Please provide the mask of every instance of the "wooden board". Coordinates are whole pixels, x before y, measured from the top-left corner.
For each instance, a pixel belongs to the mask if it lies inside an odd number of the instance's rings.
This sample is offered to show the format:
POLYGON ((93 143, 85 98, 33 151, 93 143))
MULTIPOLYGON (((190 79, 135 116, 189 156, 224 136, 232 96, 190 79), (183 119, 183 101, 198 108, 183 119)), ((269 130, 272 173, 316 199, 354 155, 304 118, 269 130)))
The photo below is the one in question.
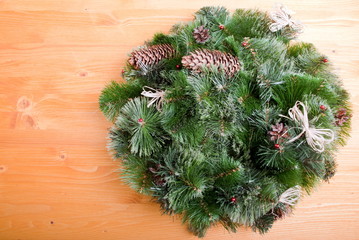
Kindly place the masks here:
MULTIPOLYGON (((190 20, 193 12, 205 5, 223 5, 232 10, 236 8, 258 8, 268 11, 274 2, 261 0, 243 1, 228 1, 110 0, 0 0, 0 240, 46 240, 99 239, 172 240, 195 239, 181 223, 179 218, 160 214, 159 207, 147 197, 137 194, 119 180, 116 171, 119 163, 112 161, 105 148, 108 123, 98 109, 98 96, 105 84, 111 80, 121 80, 120 73, 130 51, 157 32, 167 32, 175 22, 190 20)), ((322 184, 312 196, 304 198, 297 208, 294 215, 276 223, 270 232, 265 237, 242 228, 237 234, 229 234, 221 227, 212 228, 205 239, 336 239, 359 239, 359 120, 357 116, 359 109, 359 5, 357 0, 289 0, 285 3, 297 12, 296 18, 302 20, 306 27, 301 39, 315 44, 334 64, 337 74, 343 79, 344 85, 350 92, 354 110, 352 137, 347 146, 341 149, 337 156, 339 166, 337 176, 328 184, 322 184)))

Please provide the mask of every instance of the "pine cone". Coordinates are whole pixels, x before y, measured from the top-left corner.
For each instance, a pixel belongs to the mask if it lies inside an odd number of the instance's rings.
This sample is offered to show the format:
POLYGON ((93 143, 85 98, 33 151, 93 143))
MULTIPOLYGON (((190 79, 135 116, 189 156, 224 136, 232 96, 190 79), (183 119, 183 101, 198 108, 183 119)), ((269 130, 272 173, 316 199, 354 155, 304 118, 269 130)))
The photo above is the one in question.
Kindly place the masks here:
POLYGON ((340 108, 336 114, 335 117, 335 125, 338 126, 343 126, 343 124, 349 120, 351 116, 347 114, 347 110, 344 108, 340 108))
POLYGON ((155 45, 150 47, 146 47, 131 53, 131 56, 128 61, 131 65, 135 67, 135 69, 145 69, 149 66, 153 66, 159 62, 163 59, 170 58, 174 55, 175 51, 170 44, 161 44, 159 45, 155 45))
POLYGON ((209 67, 212 65, 217 67, 217 69, 222 70, 231 78, 235 73, 239 71, 241 67, 237 57, 235 57, 227 53, 222 52, 217 50, 210 50, 205 49, 201 50, 196 50, 195 52, 191 52, 190 55, 182 57, 182 62, 183 66, 195 72, 202 72, 204 67, 209 67))
POLYGON ((267 132, 271 135, 270 141, 274 141, 278 140, 278 142, 283 142, 284 139, 282 138, 288 138, 289 136, 288 131, 287 133, 287 128, 282 124, 284 123, 277 123, 276 125, 272 125, 272 131, 267 132))
POLYGON ((288 215, 292 213, 292 209, 291 209, 290 205, 286 204, 285 203, 283 207, 277 207, 272 210, 272 213, 275 217, 275 219, 281 219, 288 215))
POLYGON ((194 37, 197 43, 204 43, 209 40, 210 36, 209 33, 209 29, 204 28, 204 25, 203 25, 199 27, 194 29, 193 33, 193 37, 194 37))
POLYGON ((329 182, 329 179, 333 177, 335 175, 336 171, 336 166, 337 168, 335 161, 328 161, 328 159, 325 163, 325 174, 323 178, 325 181, 329 182))
POLYGON ((159 169, 160 171, 161 165, 158 164, 154 167, 149 167, 149 171, 153 174, 152 178, 154 183, 158 186, 163 186, 166 182, 166 181, 162 176, 158 174, 159 169))

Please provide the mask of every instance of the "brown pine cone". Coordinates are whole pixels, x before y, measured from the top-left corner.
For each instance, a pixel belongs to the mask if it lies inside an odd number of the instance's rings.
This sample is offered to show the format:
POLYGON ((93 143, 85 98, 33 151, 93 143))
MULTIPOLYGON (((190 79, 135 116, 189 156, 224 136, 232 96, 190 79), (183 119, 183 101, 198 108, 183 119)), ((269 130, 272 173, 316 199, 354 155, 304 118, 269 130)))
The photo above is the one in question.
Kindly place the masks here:
POLYGON ((159 45, 155 45, 150 47, 146 47, 135 51, 131 53, 131 56, 128 61, 131 65, 135 67, 135 69, 145 69, 158 63, 163 59, 174 57, 173 56, 175 52, 171 45, 167 44, 161 44, 159 45))
POLYGON ((338 126, 343 126, 344 123, 348 121, 351 117, 351 115, 346 112, 348 111, 344 108, 340 108, 337 112, 335 116, 335 125, 338 126))
POLYGON ((210 36, 209 33, 209 29, 204 28, 204 25, 203 25, 199 27, 194 29, 193 33, 193 37, 194 37, 197 43, 204 43, 209 40, 210 36))
POLYGON ((290 205, 285 204, 284 207, 284 208, 277 207, 273 209, 272 213, 275 217, 275 219, 281 219, 288 215, 290 215, 292 213, 292 209, 291 209, 290 205))
POLYGON ((288 131, 287 133, 287 128, 285 127, 283 123, 278 123, 274 125, 272 125, 272 131, 270 131, 268 132, 271 137, 270 138, 271 141, 276 141, 277 139, 280 143, 281 142, 285 139, 283 138, 288 138, 289 136, 288 131))
POLYGON ((158 174, 159 169, 160 171, 161 166, 162 165, 158 164, 154 167, 149 167, 149 171, 153 174, 152 179, 153 177, 153 182, 158 186, 163 186, 166 182, 166 181, 162 176, 158 174))
POLYGON ((191 52, 190 55, 184 56, 182 59, 182 63, 184 67, 198 73, 203 71, 203 68, 208 67, 215 66, 219 70, 223 71, 230 77, 240 70, 241 66, 237 57, 231 55, 217 50, 210 50, 204 49, 202 50, 196 50, 195 52, 191 52))

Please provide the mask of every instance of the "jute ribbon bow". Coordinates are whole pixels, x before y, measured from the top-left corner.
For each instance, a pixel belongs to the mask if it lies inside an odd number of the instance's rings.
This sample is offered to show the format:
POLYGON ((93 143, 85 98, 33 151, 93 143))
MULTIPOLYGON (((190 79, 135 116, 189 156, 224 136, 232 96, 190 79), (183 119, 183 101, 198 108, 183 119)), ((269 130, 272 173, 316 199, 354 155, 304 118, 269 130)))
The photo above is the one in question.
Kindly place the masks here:
POLYGON ((303 26, 300 21, 297 21, 292 19, 292 15, 296 13, 281 4, 276 4, 274 10, 270 12, 270 18, 274 21, 269 27, 271 32, 276 32, 282 29, 287 26, 288 26, 297 31, 301 33, 303 29, 303 26))
POLYGON ((294 142, 298 139, 305 133, 306 140, 309 146, 315 151, 320 153, 324 151, 325 145, 333 141, 335 136, 333 131, 329 129, 317 129, 310 126, 308 118, 307 108, 301 101, 297 101, 293 107, 289 109, 288 113, 289 117, 283 116, 289 119, 293 120, 301 125, 302 129, 301 133, 295 137, 289 140, 288 143, 294 142), (301 111, 300 106, 302 109, 301 111))
POLYGON ((301 187, 298 185, 295 186, 288 189, 280 195, 278 202, 279 202, 293 206, 294 206, 296 202, 300 199, 301 193, 301 187))
POLYGON ((165 91, 153 89, 153 88, 146 86, 142 88, 144 89, 143 90, 141 94, 142 95, 149 98, 152 98, 149 102, 147 106, 148 107, 153 106, 151 105, 156 104, 156 107, 158 111, 161 111, 164 99, 165 93, 165 91))
POLYGON ((301 187, 298 185, 295 186, 288 189, 280 195, 278 201, 275 203, 273 203, 272 210, 272 214, 276 215, 277 216, 276 212, 274 211, 275 207, 278 203, 282 203, 286 205, 294 206, 297 203, 301 196, 301 187))

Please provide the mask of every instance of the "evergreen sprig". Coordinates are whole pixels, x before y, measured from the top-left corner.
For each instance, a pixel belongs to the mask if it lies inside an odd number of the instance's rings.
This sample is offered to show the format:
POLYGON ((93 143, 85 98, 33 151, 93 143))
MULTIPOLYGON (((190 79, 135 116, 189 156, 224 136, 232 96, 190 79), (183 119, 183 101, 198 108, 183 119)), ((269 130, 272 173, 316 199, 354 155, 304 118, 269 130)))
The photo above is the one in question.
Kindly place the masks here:
POLYGON ((160 115, 154 107, 148 107, 148 101, 143 98, 135 98, 124 105, 121 109, 118 117, 115 123, 117 127, 130 134, 131 138, 129 144, 130 149, 131 147, 131 153, 135 154, 141 157, 144 156, 148 156, 155 152, 159 150, 165 141, 166 136, 165 135, 161 128, 160 121, 160 115))

